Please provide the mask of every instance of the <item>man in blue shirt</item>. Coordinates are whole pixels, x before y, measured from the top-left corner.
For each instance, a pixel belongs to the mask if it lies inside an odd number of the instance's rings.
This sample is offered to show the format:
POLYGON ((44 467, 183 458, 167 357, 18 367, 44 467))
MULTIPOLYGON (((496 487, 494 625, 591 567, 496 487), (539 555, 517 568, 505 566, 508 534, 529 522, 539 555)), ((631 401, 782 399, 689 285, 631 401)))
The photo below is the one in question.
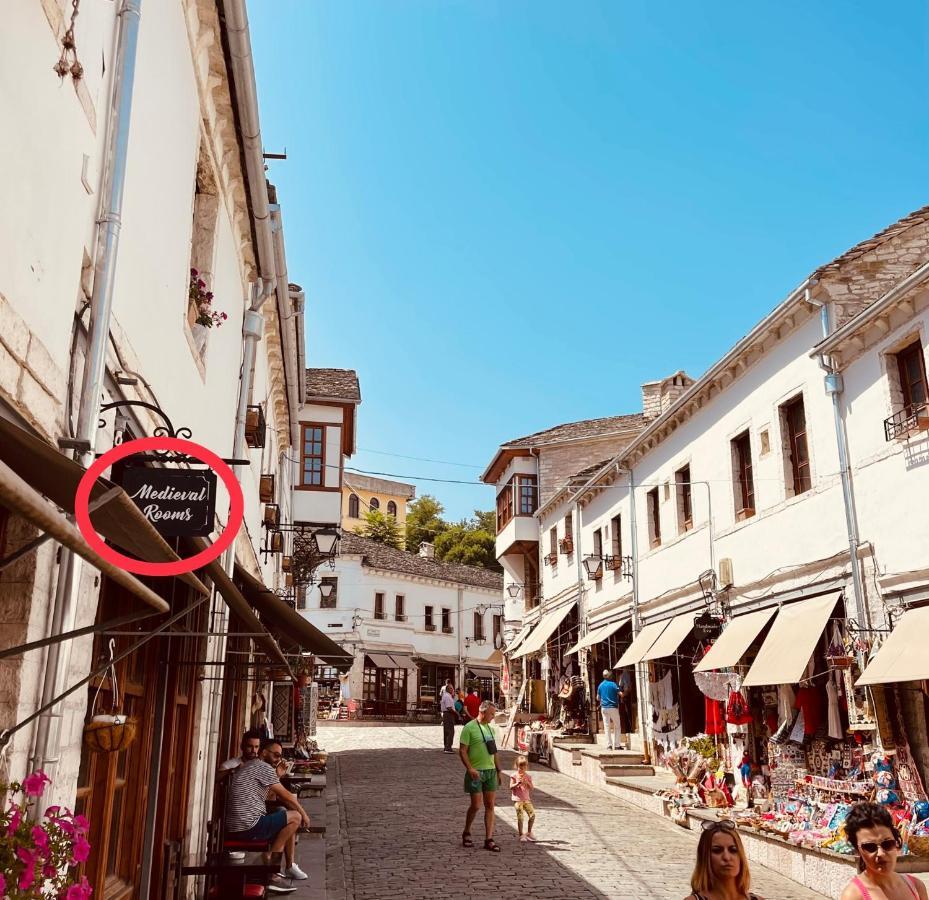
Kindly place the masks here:
POLYGON ((613 679, 610 670, 603 670, 603 679, 597 689, 607 739, 608 749, 612 750, 619 746, 620 730, 620 715, 619 711, 620 693, 620 688, 613 679))

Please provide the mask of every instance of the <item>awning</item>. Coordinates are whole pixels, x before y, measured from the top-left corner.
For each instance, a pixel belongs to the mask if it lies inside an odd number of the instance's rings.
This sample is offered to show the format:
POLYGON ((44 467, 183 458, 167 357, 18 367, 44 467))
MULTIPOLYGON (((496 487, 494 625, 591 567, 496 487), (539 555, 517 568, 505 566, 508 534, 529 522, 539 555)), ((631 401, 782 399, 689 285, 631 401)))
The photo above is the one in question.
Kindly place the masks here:
POLYGON ((569 655, 599 643, 607 639, 616 632, 630 620, 622 619, 620 620, 594 629, 590 631, 574 645, 564 653, 569 655))
POLYGON ((639 662, 664 630, 668 624, 668 620, 657 622, 645 625, 613 668, 619 668, 639 662))
POLYGON ((642 657, 642 661, 654 660, 673 655, 677 652, 678 648, 693 629, 695 616, 692 611, 672 618, 655 642, 642 657))
POLYGON ((76 527, 7 465, 0 461, 0 502, 9 509, 33 523, 39 529, 73 551, 115 582, 129 591, 158 612, 169 612, 169 604, 134 576, 100 557, 87 543, 76 527))
MULTIPOLYGON (((280 647, 259 619, 241 592, 223 568, 220 559, 215 559, 202 569, 203 573, 210 578, 226 604, 243 624, 247 632, 263 635, 252 639, 263 651, 268 658, 284 666, 293 678, 293 673, 280 647)), ((202 536, 186 539, 196 552, 206 549, 210 544, 202 536)))
MULTIPOLYGON (((0 416, 0 459, 27 484, 52 501, 67 513, 73 514, 77 485, 86 471, 80 464, 61 453, 43 440, 0 416)), ((147 562, 162 562, 178 560, 178 556, 121 488, 111 500, 91 513, 91 520, 97 532, 125 551, 147 562)), ((115 486, 103 478, 97 480, 91 492, 91 504, 115 486)), ((209 594, 208 588, 192 573, 186 573, 178 577, 201 594, 209 594)))
POLYGON ((511 643, 506 649, 506 654, 512 656, 513 653, 528 636, 534 627, 534 623, 523 626, 523 627, 511 643))
POLYGON ((466 671, 474 677, 478 678, 482 677, 489 678, 495 678, 499 679, 500 675, 499 669, 493 667, 479 666, 466 666, 466 671))
POLYGON ((235 573, 243 587, 243 591, 249 602, 261 615, 263 623, 272 630, 281 642, 312 654, 330 665, 351 667, 354 657, 313 625, 285 601, 269 590, 241 566, 236 564, 235 573))
POLYGON ((459 657, 448 655, 428 654, 430 655, 417 655, 415 658, 420 664, 457 667, 459 663, 459 657))
POLYGON ((373 667, 380 669, 393 669, 398 668, 392 657, 386 654, 367 653, 365 659, 366 665, 369 661, 373 667))
POLYGON ((874 658, 857 681, 858 686, 929 679, 929 657, 926 652, 926 647, 929 642, 929 605, 908 610, 878 650, 874 658))
POLYGON ((744 686, 795 684, 801 679, 838 599, 842 593, 830 593, 801 600, 781 607, 756 659, 743 682, 744 686))
POLYGON ((394 668, 403 668, 412 671, 416 669, 416 665, 409 656, 395 653, 391 653, 390 656, 395 663, 394 668))
POLYGON ((697 666, 694 671, 701 672, 734 666, 740 661, 753 641, 775 614, 777 608, 771 608, 733 618, 726 626, 719 637, 697 666))
POLYGON ((564 606, 545 615, 538 623, 531 635, 525 640, 516 653, 512 654, 513 658, 519 658, 544 648, 548 640, 575 606, 576 602, 572 601, 564 606))

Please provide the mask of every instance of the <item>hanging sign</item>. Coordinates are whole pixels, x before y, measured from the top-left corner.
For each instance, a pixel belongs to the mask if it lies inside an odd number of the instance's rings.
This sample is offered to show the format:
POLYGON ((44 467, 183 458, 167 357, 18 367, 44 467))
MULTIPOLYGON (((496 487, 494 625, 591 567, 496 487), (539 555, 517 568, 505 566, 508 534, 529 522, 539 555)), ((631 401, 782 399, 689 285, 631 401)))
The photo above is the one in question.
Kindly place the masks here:
POLYGON ((694 620, 694 629, 698 636, 703 639, 714 638, 718 637, 721 629, 721 624, 720 620, 708 612, 704 612, 694 620))
POLYGON ((140 466, 132 466, 125 469, 122 476, 122 487, 140 510, 162 536, 207 536, 213 531, 216 494, 216 474, 210 470, 153 469, 140 466))

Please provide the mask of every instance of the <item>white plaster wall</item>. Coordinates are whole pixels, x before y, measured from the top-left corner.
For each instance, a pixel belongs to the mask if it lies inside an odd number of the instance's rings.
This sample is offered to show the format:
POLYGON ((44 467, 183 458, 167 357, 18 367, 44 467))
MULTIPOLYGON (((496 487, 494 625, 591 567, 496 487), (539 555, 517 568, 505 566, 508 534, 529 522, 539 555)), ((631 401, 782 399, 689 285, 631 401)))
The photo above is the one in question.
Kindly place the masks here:
POLYGON ((571 554, 565 555, 558 548, 555 566, 550 565, 547 559, 551 551, 550 533, 552 528, 556 529, 559 543, 565 536, 565 515, 571 515, 573 521, 575 513, 573 504, 563 503, 550 508, 541 520, 534 519, 540 526, 542 598, 547 600, 575 587, 578 580, 578 559, 577 546, 571 554))

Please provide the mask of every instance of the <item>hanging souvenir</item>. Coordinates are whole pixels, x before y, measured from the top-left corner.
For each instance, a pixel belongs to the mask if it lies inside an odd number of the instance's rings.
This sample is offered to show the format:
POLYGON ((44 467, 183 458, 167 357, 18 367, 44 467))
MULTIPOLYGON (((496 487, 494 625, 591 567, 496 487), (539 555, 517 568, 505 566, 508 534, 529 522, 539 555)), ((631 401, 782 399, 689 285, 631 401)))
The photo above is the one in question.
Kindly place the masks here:
POLYGON ((754 720, 746 698, 740 691, 732 690, 729 695, 726 710, 726 721, 734 725, 745 725, 749 724, 754 720))

